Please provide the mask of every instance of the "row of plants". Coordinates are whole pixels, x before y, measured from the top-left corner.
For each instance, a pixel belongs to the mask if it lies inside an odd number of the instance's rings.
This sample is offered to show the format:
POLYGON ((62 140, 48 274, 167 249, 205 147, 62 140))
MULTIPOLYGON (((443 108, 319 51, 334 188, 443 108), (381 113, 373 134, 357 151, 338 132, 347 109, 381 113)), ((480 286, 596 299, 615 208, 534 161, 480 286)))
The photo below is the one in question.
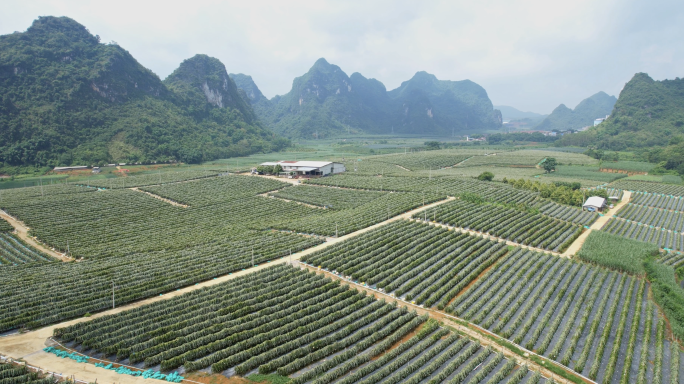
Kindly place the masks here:
POLYGON ((476 279, 479 273, 502 257, 508 250, 504 244, 426 224, 405 220, 392 223, 336 245, 302 257, 301 261, 314 266, 318 266, 334 273, 374 287, 426 306, 436 306, 441 309, 465 286, 476 279))
POLYGON ((656 228, 648 225, 637 224, 636 222, 629 222, 625 220, 611 218, 607 224, 601 230, 625 238, 654 244, 662 249, 684 251, 684 237, 681 233, 677 233, 660 228, 656 228))
POLYGON ((40 262, 49 262, 54 260, 53 258, 32 247, 16 236, 10 233, 0 231, 0 266, 13 265, 17 265, 25 263, 40 262))
POLYGON ((377 200, 386 194, 374 191, 363 191, 348 189, 317 187, 302 185, 279 190, 268 194, 273 197, 306 203, 335 210, 340 210, 352 208, 377 200))
POLYGON ((320 239, 275 232, 246 231, 233 241, 225 241, 178 250, 149 252, 70 263, 27 264, 3 267, 6 273, 0 274, 0 332, 20 327, 32 328, 61 321, 112 307, 112 283, 115 283, 115 301, 118 305, 161 294, 232 272, 244 269, 256 264, 264 263, 321 243, 320 239))
POLYGON ((643 181, 638 181, 627 179, 621 179, 610 184, 610 187, 624 190, 644 192, 677 196, 684 196, 684 186, 643 181))
MULTIPOLYGON (((604 382, 636 382, 632 367, 641 367, 648 358, 653 361, 654 355, 649 355, 648 350, 662 351, 671 347, 648 337, 637 337, 645 325, 647 335, 650 326, 661 321, 662 317, 656 312, 646 293, 646 281, 634 278, 593 265, 519 249, 511 253, 489 270, 447 307, 446 311, 480 325, 497 334, 549 358, 553 359, 591 378, 604 382), (640 316, 643 311, 647 319, 640 316)), ((671 359, 658 368, 672 377, 671 359)), ((637 376, 646 374, 638 371, 637 376)))
POLYGON ((86 185, 94 187, 110 189, 138 187, 161 184, 172 183, 216 176, 217 171, 201 170, 186 170, 188 171, 168 172, 160 172, 140 174, 133 176, 126 176, 114 178, 98 179, 80 183, 86 185))
POLYGON ((652 193, 635 192, 631 196, 630 203, 636 205, 652 207, 676 211, 680 211, 684 210, 684 199, 680 196, 674 196, 652 193))
POLYGON ((673 231, 680 233, 684 232, 684 213, 677 211, 673 211, 662 209, 636 205, 629 203, 618 212, 615 216, 629 221, 633 221, 642 224, 673 231))
POLYGON ((49 376, 41 375, 40 373, 31 371, 24 365, 17 365, 9 363, 0 363, 0 383, 5 384, 54 384, 58 381, 53 375, 49 376))
POLYGON ((597 220, 599 216, 598 213, 594 212, 584 211, 580 209, 551 202, 547 203, 549 204, 544 205, 539 208, 540 213, 552 217, 578 224, 588 226, 597 220))
POLYGON ((560 250, 570 239, 574 240, 581 232, 581 228, 570 223, 550 218, 542 215, 525 212, 492 204, 478 204, 462 200, 455 200, 414 215, 416 219, 425 218, 444 224, 476 231, 499 237, 503 239, 535 247, 556 251, 560 250))

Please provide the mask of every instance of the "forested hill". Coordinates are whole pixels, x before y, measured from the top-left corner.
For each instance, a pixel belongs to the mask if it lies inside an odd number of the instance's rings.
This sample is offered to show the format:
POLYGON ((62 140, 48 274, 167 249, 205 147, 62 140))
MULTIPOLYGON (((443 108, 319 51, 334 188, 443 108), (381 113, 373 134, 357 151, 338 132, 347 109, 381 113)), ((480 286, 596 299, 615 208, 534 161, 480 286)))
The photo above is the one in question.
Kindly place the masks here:
POLYGON ((112 162, 181 161, 192 162, 274 149, 286 143, 258 123, 251 106, 242 100, 235 85, 220 62, 206 56, 197 56, 186 61, 163 83, 159 77, 136 61, 129 52, 115 44, 103 44, 82 25, 67 17, 40 17, 26 32, 0 36, 0 164, 4 173, 25 166, 85 165, 112 162))
POLYGON ((666 145, 675 139, 681 140, 681 135, 684 135, 684 79, 677 78, 672 80, 655 81, 645 73, 637 73, 625 86, 621 92, 610 117, 603 123, 583 133, 565 136, 558 141, 559 145, 591 145, 606 149, 621 150, 632 148, 647 148, 655 146, 666 145))
POLYGON ((358 73, 349 76, 339 67, 329 63, 324 59, 319 59, 307 73, 295 79, 291 91, 267 101, 250 77, 242 74, 231 75, 244 91, 260 119, 274 131, 290 137, 328 137, 350 132, 423 134, 449 136, 475 130, 494 129, 501 127, 501 113, 494 110, 485 90, 480 86, 468 80, 460 81, 445 81, 425 72, 420 72, 396 89, 388 92, 383 84, 375 79, 369 79, 358 73))
POLYGON ((593 125, 594 120, 598 118, 603 118, 611 113, 617 100, 614 96, 607 95, 605 92, 599 92, 580 102, 574 110, 567 107, 563 104, 559 105, 555 110, 534 128, 549 131, 554 130, 563 131, 572 129, 576 130, 584 127, 593 125))

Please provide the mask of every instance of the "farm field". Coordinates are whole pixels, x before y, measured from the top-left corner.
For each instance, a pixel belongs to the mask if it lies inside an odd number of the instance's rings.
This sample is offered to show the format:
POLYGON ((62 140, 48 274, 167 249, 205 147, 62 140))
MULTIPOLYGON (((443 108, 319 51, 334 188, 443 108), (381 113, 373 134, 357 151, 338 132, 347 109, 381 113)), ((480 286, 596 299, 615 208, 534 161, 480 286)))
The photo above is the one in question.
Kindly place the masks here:
POLYGON ((187 170, 187 171, 151 173, 113 178, 102 179, 98 179, 91 181, 86 180, 80 184, 93 187, 111 189, 138 187, 152 185, 178 182, 215 176, 217 175, 217 171, 199 170, 187 170))
POLYGON ((68 347, 99 358, 105 357, 138 367, 175 371, 182 375, 199 369, 209 369, 215 373, 246 375, 254 373, 290 376, 293 383, 367 383, 408 381, 417 383, 429 377, 449 378, 462 382, 466 379, 487 382, 486 378, 531 377, 535 374, 494 352, 438 326, 437 322, 397 306, 373 298, 330 279, 284 265, 280 265, 209 288, 185 294, 162 303, 155 303, 117 314, 55 330, 54 335, 68 347))
POLYGON ((477 277, 481 272, 494 263, 508 251, 505 244, 431 225, 402 220, 384 226, 349 240, 303 257, 301 261, 314 266, 318 266, 389 293, 427 307, 436 306, 442 309, 461 290, 477 277))
POLYGON ((684 196, 684 186, 680 185, 666 184, 642 181, 637 181, 626 179, 618 180, 610 184, 610 187, 624 190, 645 192, 663 194, 677 196, 684 196))
POLYGON ((45 376, 31 371, 26 367, 18 365, 0 363, 0 379, 3 384, 52 384, 57 383, 57 379, 51 376, 45 376))
MULTIPOLYGON (((39 334, 42 349, 48 333, 66 347, 113 362, 220 383, 256 374, 292 384, 325 384, 552 383, 504 354, 548 372, 574 372, 601 383, 681 383, 684 373, 683 360, 676 303, 663 304, 668 287, 678 287, 684 274, 684 203, 676 189, 684 186, 622 179, 599 187, 620 198, 625 185, 654 190, 636 193, 614 218, 606 217, 589 233, 585 230, 602 216, 541 197, 540 193, 496 181, 504 177, 531 179, 544 183, 558 180, 602 183, 620 174, 598 172, 598 160, 575 152, 461 148, 365 157, 346 156, 346 173, 302 182, 246 175, 229 175, 208 165, 172 174, 156 173, 1 191, 0 208, 10 214, 21 238, 56 250, 65 251, 76 260, 60 263, 25 246, 11 234, 13 228, 0 219, 0 350, 19 338, 39 334), (537 164, 549 156, 558 159, 557 174, 543 175, 537 164), (667 269, 660 281, 652 277, 652 265, 667 269), (475 179, 484 170, 495 173, 494 182, 475 179), (284 264, 290 256, 304 263, 303 270, 284 264), (570 245, 579 251, 560 255, 570 245), (311 272, 319 267, 326 275, 311 272)), ((10 352, 11 357, 36 356, 59 359, 39 351, 10 352)))
POLYGON ((555 171, 550 173, 542 174, 542 178, 550 177, 555 179, 559 178, 570 179, 575 179, 590 180, 605 183, 609 183, 615 180, 627 177, 627 174, 617 173, 612 173, 600 172, 598 166, 574 166, 562 165, 557 167, 555 171))
POLYGON ((673 231, 679 233, 684 232, 684 213, 678 211, 644 206, 629 203, 616 213, 616 217, 646 225, 673 231))
MULTIPOLYGON (((0 267, 5 266, 37 262, 48 262, 56 260, 25 243, 22 240, 11 233, 0 230, 0 267)), ((0 223, 7 223, 0 219, 0 223)))
POLYGON ((661 249, 670 249, 684 251, 684 236, 680 233, 673 232, 662 228, 657 228, 650 226, 613 218, 612 217, 602 229, 604 231, 631 239, 648 242, 658 245, 661 249))
POLYGON ((447 311, 480 325, 512 341, 571 368, 598 382, 660 382, 653 377, 662 378, 664 382, 676 375, 684 374, 679 364, 670 364, 684 358, 680 349, 672 346, 663 331, 665 321, 648 298, 648 284, 643 280, 571 260, 519 250, 498 264, 449 305, 447 311), (656 361, 654 366, 649 361, 656 361))
POLYGON ((645 162, 633 161, 621 161, 613 162, 605 161, 601 164, 601 168, 606 169, 621 170, 629 172, 648 172, 652 170, 655 166, 655 164, 645 162))
POLYGON ((670 196, 661 194, 651 193, 633 193, 630 202, 632 204, 642 206, 659 208, 667 210, 680 211, 684 210, 684 198, 670 196))
POLYGON ((388 194, 374 191, 362 191, 334 188, 326 188, 302 185, 269 193, 269 196, 273 196, 278 198, 306 203, 335 210, 354 208, 373 201, 388 194))
POLYGON ((581 234, 582 228, 567 221, 562 221, 539 214, 535 214, 487 203, 474 203, 462 200, 455 200, 430 209, 413 216, 414 220, 425 218, 441 224, 473 230, 502 238, 513 242, 553 251, 561 252, 581 234))

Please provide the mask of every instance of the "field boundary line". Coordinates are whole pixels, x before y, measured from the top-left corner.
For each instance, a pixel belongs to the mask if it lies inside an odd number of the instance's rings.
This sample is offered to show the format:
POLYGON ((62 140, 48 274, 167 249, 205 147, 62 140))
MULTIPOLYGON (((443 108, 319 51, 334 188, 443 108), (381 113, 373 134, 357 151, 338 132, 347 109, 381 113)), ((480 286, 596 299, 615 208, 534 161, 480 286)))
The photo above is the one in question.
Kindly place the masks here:
MULTIPOLYGON (((357 288, 390 300, 394 300, 403 304, 419 313, 424 313, 437 320, 449 319, 456 329, 477 340, 483 345, 491 345, 491 343, 484 337, 478 335, 477 333, 483 333, 496 340, 503 340, 515 346, 525 353, 536 356, 544 361, 548 361, 567 372, 591 384, 596 384, 598 383, 555 361, 529 350, 507 339, 493 333, 471 322, 435 309, 429 308, 406 301, 391 294, 385 293, 378 290, 367 285, 362 285, 351 280, 300 261, 297 263, 307 269, 316 272, 320 272, 324 275, 345 283, 352 285, 357 288)), ((502 345, 497 344, 500 350, 508 352, 508 356, 513 356, 523 360, 530 366, 536 367, 538 371, 542 372, 545 368, 526 358, 526 356, 521 356, 502 345)), ((554 377, 555 380, 567 383, 572 382, 555 374, 547 372, 548 377, 554 377)))
POLYGON ((14 227, 16 236, 42 252, 52 257, 65 262, 75 260, 65 254, 54 251, 49 247, 36 238, 33 238, 28 235, 29 227, 24 223, 18 219, 13 217, 3 210, 0 210, 0 216, 11 225, 14 227))

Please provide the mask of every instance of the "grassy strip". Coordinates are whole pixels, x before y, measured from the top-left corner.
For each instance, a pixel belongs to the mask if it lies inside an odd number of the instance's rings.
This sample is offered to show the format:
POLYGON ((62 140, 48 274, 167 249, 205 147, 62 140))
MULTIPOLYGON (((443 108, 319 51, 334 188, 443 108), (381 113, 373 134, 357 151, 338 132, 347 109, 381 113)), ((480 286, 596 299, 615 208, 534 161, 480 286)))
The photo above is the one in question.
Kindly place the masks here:
POLYGON ((684 341, 684 289, 676 283, 675 273, 672 267, 658 263, 650 257, 644 264, 648 279, 651 283, 651 287, 654 300, 662 310, 669 321, 674 336, 680 341, 684 341))
POLYGON ((629 239, 623 237, 600 231, 592 231, 587 238, 577 255, 580 259, 616 270, 636 275, 644 275, 643 261, 649 256, 653 256, 658 254, 658 246, 645 242, 629 239))
POLYGON ((288 377, 275 374, 252 374, 252 375, 245 377, 250 381, 257 383, 276 384, 284 384, 292 380, 288 377))

